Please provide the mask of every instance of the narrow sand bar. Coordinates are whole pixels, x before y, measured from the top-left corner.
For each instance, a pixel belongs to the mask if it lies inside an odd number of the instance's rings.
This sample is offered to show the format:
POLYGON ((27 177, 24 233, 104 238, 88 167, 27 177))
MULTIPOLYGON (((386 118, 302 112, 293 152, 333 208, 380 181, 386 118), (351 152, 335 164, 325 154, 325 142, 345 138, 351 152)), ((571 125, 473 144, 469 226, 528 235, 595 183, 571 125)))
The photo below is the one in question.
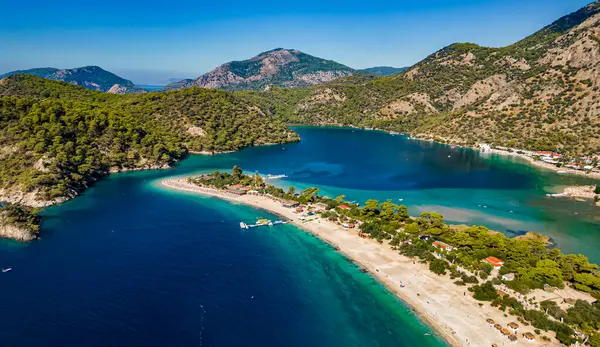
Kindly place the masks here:
POLYGON ((505 317, 504 313, 493 307, 487 302, 482 302, 482 307, 470 294, 464 286, 456 286, 448 276, 439 276, 429 271, 427 266, 401 255, 386 243, 380 244, 374 240, 359 237, 356 231, 346 230, 334 223, 320 218, 306 222, 301 221, 294 211, 265 196, 253 195, 245 195, 239 196, 190 184, 185 178, 163 179, 162 184, 168 187, 215 197, 269 211, 286 219, 291 223, 315 235, 336 247, 341 252, 356 263, 367 270, 391 291, 417 312, 420 317, 435 329, 437 333, 453 346, 467 346, 488 347, 495 343, 499 346, 553 346, 558 345, 539 340, 530 342, 524 339, 522 333, 533 332, 533 328, 521 326, 518 331, 518 341, 511 342, 497 330, 485 321, 489 318, 505 327, 510 322, 516 321, 516 317, 511 316, 505 317))

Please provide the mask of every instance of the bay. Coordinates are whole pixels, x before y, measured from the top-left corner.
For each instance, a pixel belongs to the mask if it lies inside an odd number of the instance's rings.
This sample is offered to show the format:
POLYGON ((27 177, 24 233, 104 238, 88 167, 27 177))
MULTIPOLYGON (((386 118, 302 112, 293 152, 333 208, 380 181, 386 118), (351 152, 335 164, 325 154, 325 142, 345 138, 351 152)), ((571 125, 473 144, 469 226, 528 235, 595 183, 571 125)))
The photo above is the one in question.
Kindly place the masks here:
POLYGON ((285 174, 290 177, 275 182, 282 187, 320 186, 325 195, 343 194, 362 203, 367 198, 402 200, 413 214, 426 210, 439 210, 452 222, 485 225, 508 234, 519 234, 532 229, 550 235, 561 249, 597 257, 593 251, 599 243, 598 210, 588 204, 545 198, 545 192, 559 190, 561 185, 589 182, 583 177, 563 177, 502 156, 485 157, 475 151, 424 142, 378 132, 349 129, 297 127, 302 139, 300 143, 250 148, 236 153, 213 156, 192 156, 170 170, 126 173, 111 176, 72 201, 44 210, 43 239, 29 244, 0 241, 0 267, 13 267, 13 272, 0 275, 0 343, 4 346, 241 346, 415 346, 444 346, 437 337, 424 335, 431 330, 383 287, 326 244, 291 225, 241 232, 238 221, 270 216, 266 212, 213 199, 164 189, 158 182, 165 177, 228 169, 235 165, 265 174, 285 174))

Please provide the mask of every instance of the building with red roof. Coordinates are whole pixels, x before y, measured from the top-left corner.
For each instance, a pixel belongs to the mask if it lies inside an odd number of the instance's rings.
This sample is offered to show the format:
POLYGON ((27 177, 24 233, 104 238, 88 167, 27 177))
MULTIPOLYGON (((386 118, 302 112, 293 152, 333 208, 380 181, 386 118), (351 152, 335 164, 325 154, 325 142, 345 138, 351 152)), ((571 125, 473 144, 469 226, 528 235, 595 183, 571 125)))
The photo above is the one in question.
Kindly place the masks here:
POLYGON ((453 249, 453 247, 443 242, 437 241, 435 241, 431 244, 434 246, 441 249, 448 251, 452 251, 453 249))
POLYGON ((489 256, 489 257, 482 259, 482 261, 490 264, 496 269, 497 269, 501 268, 504 264, 504 262, 500 259, 493 256, 489 256))

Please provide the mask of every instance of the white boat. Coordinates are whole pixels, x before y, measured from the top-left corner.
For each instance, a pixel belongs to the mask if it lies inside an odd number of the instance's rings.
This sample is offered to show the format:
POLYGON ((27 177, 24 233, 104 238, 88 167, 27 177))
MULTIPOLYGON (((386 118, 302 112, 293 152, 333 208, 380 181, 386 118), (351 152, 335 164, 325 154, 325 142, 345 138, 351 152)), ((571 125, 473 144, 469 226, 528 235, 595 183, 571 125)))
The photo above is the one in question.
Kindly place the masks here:
POLYGON ((243 222, 240 222, 240 228, 244 229, 248 229, 249 228, 247 224, 243 222))
POLYGON ((560 170, 556 172, 559 174, 565 174, 569 172, 565 170, 564 170, 560 170))
POLYGON ((3 274, 4 273, 12 271, 12 268, 8 268, 6 269, 2 269, 3 274))
POLYGON ((276 175, 268 174, 266 178, 268 179, 272 179, 287 178, 288 176, 284 174, 276 175))
POLYGON ((565 197, 569 195, 566 193, 558 193, 556 194, 546 194, 547 197, 565 197))

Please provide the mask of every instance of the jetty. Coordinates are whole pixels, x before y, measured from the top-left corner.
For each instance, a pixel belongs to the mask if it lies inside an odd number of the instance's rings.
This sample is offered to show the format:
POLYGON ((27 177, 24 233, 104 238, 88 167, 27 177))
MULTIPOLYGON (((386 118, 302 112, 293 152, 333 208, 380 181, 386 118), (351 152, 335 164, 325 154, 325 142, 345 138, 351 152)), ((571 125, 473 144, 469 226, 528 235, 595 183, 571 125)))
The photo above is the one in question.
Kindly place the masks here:
POLYGON ((248 224, 244 222, 240 222, 240 228, 243 229, 247 229, 264 226, 271 226, 278 225, 287 224, 287 221, 281 220, 277 220, 273 221, 265 219, 259 219, 256 223, 252 224, 248 224))

